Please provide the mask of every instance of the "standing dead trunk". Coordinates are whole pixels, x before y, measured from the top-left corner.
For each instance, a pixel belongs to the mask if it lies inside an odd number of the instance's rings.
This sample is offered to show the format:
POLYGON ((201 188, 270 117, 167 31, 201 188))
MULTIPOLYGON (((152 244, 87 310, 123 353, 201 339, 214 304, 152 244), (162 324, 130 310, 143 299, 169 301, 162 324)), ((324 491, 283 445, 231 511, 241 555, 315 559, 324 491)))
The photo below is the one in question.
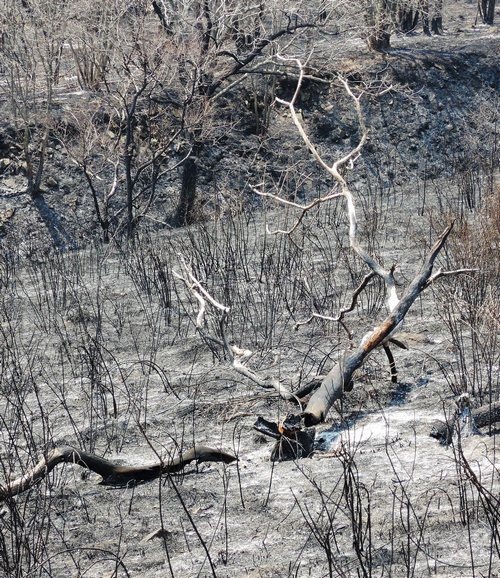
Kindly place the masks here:
POLYGON ((496 3, 495 0, 478 0, 478 10, 482 20, 483 24, 493 25, 494 22, 495 6, 496 3))
POLYGON ((432 20, 431 25, 431 29, 434 34, 442 34, 443 30, 442 19, 442 17, 434 17, 432 20))
POLYGON ((442 0, 437 0, 431 4, 428 0, 422 0, 420 9, 422 14, 423 30, 425 34, 430 35, 432 33, 437 34, 441 34, 443 31, 442 8, 442 0))
POLYGON ((443 34, 443 27, 442 12, 443 4, 442 0, 436 0, 434 4, 432 17, 431 20, 431 29, 434 34, 443 34))
POLYGON ((36 154, 30 150, 32 145, 31 138, 31 129, 27 126, 25 129, 24 148, 24 153, 26 165, 27 185, 27 191, 33 198, 39 196, 41 192, 41 183, 43 174, 46 151, 47 147, 49 130, 47 126, 44 129, 44 133, 38 149, 38 158, 36 158, 36 154))
POLYGON ((148 82, 145 74, 142 83, 133 95, 130 105, 126 107, 126 131, 124 147, 124 160, 127 208, 127 235, 130 240, 133 235, 135 223, 134 216, 134 190, 136 182, 132 175, 133 166, 137 156, 137 152, 135 132, 136 111, 139 99, 145 91, 148 82))
POLYGON ((173 35, 172 25, 168 17, 165 4, 161 1, 152 0, 152 7, 155 14, 159 19, 162 27, 168 35, 173 35))
POLYGON ((174 219, 174 224, 179 227, 191 224, 194 220, 194 210, 196 198, 196 194, 198 171, 198 160, 197 155, 201 152, 202 144, 197 142, 193 147, 192 152, 185 161, 183 166, 182 175, 181 190, 179 196, 179 200, 174 219))
POLYGON ((392 17, 390 0, 376 0, 368 5, 365 14, 366 23, 370 32, 367 37, 367 43, 370 50, 381 52, 390 49, 391 21, 392 17))
POLYGON ((415 10, 411 7, 404 6, 398 9, 397 16, 397 24, 400 31, 404 33, 408 33, 412 31, 417 27, 419 19, 419 12, 416 8, 415 10))
POLYGON ((493 25, 494 21, 495 7, 495 0, 489 0, 487 8, 486 13, 485 23, 488 24, 493 25))
POLYGON ((369 49, 378 52, 382 52, 388 50, 390 47, 390 33, 382 31, 378 31, 378 32, 369 36, 367 40, 368 45, 369 49))
POLYGON ((424 34, 429 35, 430 35, 429 14, 429 4, 428 0, 422 0, 420 3, 420 10, 422 18, 422 25, 424 34))
POLYGON ((126 188, 127 210, 127 235, 130 240, 133 236, 134 226, 133 195, 134 186, 131 173, 132 167, 133 154, 131 145, 128 145, 124 158, 126 177, 126 188))

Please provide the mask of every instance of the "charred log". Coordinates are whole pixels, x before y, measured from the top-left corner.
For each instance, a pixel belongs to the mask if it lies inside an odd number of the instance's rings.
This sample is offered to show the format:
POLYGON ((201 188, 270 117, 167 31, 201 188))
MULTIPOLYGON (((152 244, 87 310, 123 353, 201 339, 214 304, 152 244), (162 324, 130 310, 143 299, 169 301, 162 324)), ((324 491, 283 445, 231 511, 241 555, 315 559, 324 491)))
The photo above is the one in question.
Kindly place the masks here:
POLYGON ((276 440, 276 442, 271 453, 270 461, 288 461, 308 457, 312 454, 314 449, 315 433, 315 428, 301 429, 301 417, 290 413, 280 425, 260 417, 258 418, 254 425, 254 429, 263 434, 276 440))
POLYGON ((42 457, 36 465, 21 477, 0 486, 0 502, 13 497, 31 488, 44 478, 60 463, 69 463, 77 465, 92 471, 102 477, 101 485, 116 486, 132 486, 153 480, 163 475, 178 473, 194 460, 198 463, 209 461, 214 462, 230 463, 236 460, 236 457, 223 451, 204 446, 196 446, 184 453, 166 462, 143 466, 129 466, 117 465, 110 461, 96 455, 67 446, 59 448, 55 448, 48 452, 46 456, 42 457))
MULTIPOLYGON (((490 404, 486 404, 477 408, 471 410, 471 416, 477 428, 487 427, 491 427, 500 422, 500 402, 495 402, 490 404)), ((451 443, 457 420, 460 416, 460 412, 456 412, 446 421, 436 421, 433 425, 429 435, 434 438, 439 440, 443 444, 447 445, 451 443)))

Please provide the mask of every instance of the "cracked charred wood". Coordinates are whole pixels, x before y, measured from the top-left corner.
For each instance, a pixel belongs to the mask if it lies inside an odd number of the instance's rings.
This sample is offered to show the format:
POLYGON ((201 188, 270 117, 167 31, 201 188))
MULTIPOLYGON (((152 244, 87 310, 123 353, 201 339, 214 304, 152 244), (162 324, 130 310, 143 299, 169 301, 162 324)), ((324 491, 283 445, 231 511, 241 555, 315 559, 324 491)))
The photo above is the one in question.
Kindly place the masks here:
POLYGON ((309 428, 305 430, 289 432, 283 432, 279 439, 274 446, 270 456, 271 461, 289 461, 302 458, 309 457, 312 453, 314 449, 315 432, 315 428, 309 428))
POLYGON ((277 424, 259 416, 253 427, 258 432, 275 439, 280 439, 281 435, 278 424, 277 424))
POLYGON ((258 432, 277 440, 271 453, 270 461, 286 461, 293 460, 310 456, 314 449, 315 433, 315 429, 311 428, 304 430, 301 429, 301 417, 293 414, 288 414, 280 425, 259 416, 253 427, 258 432))
POLYGON ((37 464, 21 477, 13 481, 0 486, 0 502, 13 497, 31 488, 44 478, 60 463, 68 463, 77 465, 99 474, 102 478, 101 485, 118 486, 135 485, 153 480, 163 475, 178 473, 194 460, 198 463, 209 461, 214 462, 230 463, 236 461, 236 457, 220 450, 201 445, 194 447, 169 461, 145 466, 135 466, 117 465, 110 461, 90 453, 67 446, 51 449, 37 464))

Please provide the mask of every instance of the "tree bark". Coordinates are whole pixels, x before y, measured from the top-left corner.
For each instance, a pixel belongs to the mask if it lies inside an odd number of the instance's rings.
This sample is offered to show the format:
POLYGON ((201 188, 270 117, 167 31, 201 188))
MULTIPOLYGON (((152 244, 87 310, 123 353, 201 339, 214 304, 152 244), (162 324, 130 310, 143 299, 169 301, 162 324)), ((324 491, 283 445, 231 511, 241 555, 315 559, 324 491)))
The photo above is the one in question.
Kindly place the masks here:
POLYGON ((169 36, 173 34, 172 26, 169 20, 167 15, 164 11, 165 6, 162 1, 160 7, 160 3, 155 0, 153 0, 152 3, 153 10, 156 15, 159 19, 162 27, 169 36))
POLYGON ((495 0, 478 0, 478 6, 481 17, 484 24, 493 25, 494 21, 495 7, 495 0))
POLYGON ((429 0, 421 0, 420 5, 420 10, 422 18, 423 32, 427 35, 431 35, 430 26, 429 2, 429 0))
POLYGON ((377 31, 376 33, 369 36, 367 40, 368 45, 369 49, 378 52, 383 52, 390 49, 390 33, 382 31, 377 31))
POLYGON ((403 7, 398 10, 397 19, 399 30, 404 33, 408 33, 412 31, 417 27, 419 19, 419 11, 415 10, 411 7, 403 7))
POLYGON ((440 16, 436 17, 433 17, 431 24, 431 29, 434 34, 438 34, 438 35, 443 33, 443 30, 442 17, 440 16))
POLYGON ((494 21, 495 7, 495 0, 489 0, 488 7, 486 14, 485 24, 493 25, 494 21))
POLYGON ((390 49, 390 41, 392 14, 392 8, 390 0, 374 0, 367 6, 365 14, 365 20, 370 32, 367 38, 367 43, 370 50, 381 52, 390 49))
POLYGON ((443 23, 442 14, 443 4, 442 0, 436 0, 433 8, 433 12, 431 20, 431 29, 434 34, 442 34, 444 30, 443 29, 443 23))

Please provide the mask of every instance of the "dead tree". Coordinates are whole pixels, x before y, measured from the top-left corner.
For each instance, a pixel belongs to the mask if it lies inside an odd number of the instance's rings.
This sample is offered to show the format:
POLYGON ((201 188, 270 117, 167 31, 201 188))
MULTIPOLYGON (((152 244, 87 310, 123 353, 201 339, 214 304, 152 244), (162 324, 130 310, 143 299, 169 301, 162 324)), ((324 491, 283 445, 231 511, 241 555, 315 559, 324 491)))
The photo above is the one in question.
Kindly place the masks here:
POLYGON ((419 9, 422 15, 423 29, 424 33, 428 35, 432 33, 436 34, 440 34, 443 32, 442 11, 442 0, 436 0, 432 3, 427 0, 421 0, 419 9))
MULTIPOLYGON (((353 163, 358 156, 367 138, 368 133, 361 105, 362 92, 356 96, 345 79, 338 79, 354 103, 361 132, 361 137, 357 145, 345 155, 330 164, 326 162, 310 139, 295 108, 304 76, 304 65, 296 59, 299 77, 294 95, 290 101, 277 99, 277 102, 287 107, 294 123, 307 148, 316 161, 337 184, 336 191, 305 206, 296 206, 301 210, 301 214, 292 229, 278 232, 291 234, 300 223, 311 206, 337 199, 345 200, 349 227, 349 239, 352 250, 362 259, 373 275, 383 279, 386 292, 386 303, 389 314, 384 321, 372 330, 365 334, 356 348, 343 356, 326 376, 319 387, 311 397, 302 415, 306 426, 314 425, 323 421, 332 405, 347 391, 353 389, 352 380, 354 372, 360 368, 370 354, 379 347, 387 347, 394 334, 400 327, 408 311, 422 291, 441 276, 471 271, 466 269, 444 272, 440 270, 433 274, 434 263, 452 229, 453 223, 447 227, 430 250, 420 270, 409 285, 400 299, 397 292, 393 266, 388 270, 363 248, 358 240, 355 198, 342 172, 346 165, 353 163)), ((289 202, 272 195, 265 195, 274 198, 276 202, 289 205, 289 202)))
MULTIPOLYGON (((442 0, 366 0, 365 9, 365 21, 368 29, 367 40, 368 47, 372 50, 382 52, 389 50, 391 34, 397 30, 406 33, 414 31, 421 19, 424 34, 443 34, 443 25, 442 12, 443 4, 442 0)), ((483 2, 479 0, 483 5, 488 1, 483 2)))
POLYGON ((368 34, 366 39, 369 49, 378 52, 383 52, 390 49, 390 38, 392 30, 392 3, 388 0, 367 0, 365 7, 365 20, 368 30, 368 34))
MULTIPOLYGON (((213 120, 213 109, 218 98, 230 91, 246 79, 251 69, 252 74, 262 74, 256 66, 277 43, 304 30, 316 28, 319 24, 314 18, 304 21, 283 11, 283 22, 277 27, 266 32, 264 4, 259 5, 257 12, 247 5, 239 5, 231 10, 221 10, 219 4, 207 1, 186 3, 190 8, 183 17, 189 25, 198 57, 198 61, 189 53, 181 52, 177 57, 179 61, 179 78, 183 84, 185 92, 190 95, 186 113, 186 121, 183 134, 189 150, 183 163, 179 199, 172 222, 178 227, 193 223, 195 219, 199 168, 199 159, 208 143, 205 133, 213 120)), ((189 43, 190 51, 194 50, 189 43)))
POLYGON ((399 31, 404 33, 408 33, 416 29, 419 19, 420 14, 419 13, 418 7, 415 6, 413 2, 402 2, 398 4, 396 10, 395 18, 399 31))
POLYGON ((478 14, 481 18, 481 19, 484 24, 493 25, 494 21, 495 9, 496 0, 478 0, 478 14))
POLYGON ((230 344, 226 334, 226 329, 230 308, 218 301, 204 289, 201 283, 194 275, 190 267, 181 256, 180 261, 182 272, 173 271, 174 276, 181 280, 198 302, 199 308, 196 319, 196 328, 205 340, 223 348, 226 358, 233 369, 254 383, 265 389, 274 389, 284 399, 289 401, 298 399, 292 392, 277 379, 270 379, 262 376, 247 366, 248 362, 253 355, 252 351, 230 344), (219 330, 217 335, 208 334, 205 330, 207 309, 207 303, 213 309, 209 314, 217 318, 216 324, 219 330))
MULTIPOLYGON (((324 421, 332 405, 347 391, 353 388, 353 375, 376 349, 383 348, 388 355, 393 380, 395 376, 394 360, 388 346, 392 342, 402 346, 394 337, 410 308, 422 291, 439 278, 450 275, 474 271, 470 269, 459 269, 452 271, 433 271, 435 262, 453 227, 453 222, 443 231, 429 251, 421 267, 400 298, 394 274, 395 266, 387 269, 361 246, 358 238, 355 199, 343 173, 346 166, 355 162, 367 138, 367 130, 361 105, 362 92, 356 96, 345 79, 339 78, 340 83, 354 103, 361 132, 361 136, 357 145, 345 155, 330 164, 326 162, 310 139, 295 108, 304 77, 304 65, 296 59, 299 75, 296 89, 290 101, 277 99, 277 103, 286 106, 295 125, 307 148, 315 160, 337 184, 332 192, 305 205, 300 204, 254 188, 256 193, 279 204, 300 211, 296 221, 288 230, 268 231, 272 234, 292 235, 309 211, 319 205, 337 200, 345 201, 348 222, 350 247, 370 270, 353 294, 352 303, 335 318, 327 318, 341 323, 344 314, 353 309, 358 296, 371 280, 378 276, 384 282, 388 315, 383 321, 363 336, 356 347, 343 355, 327 375, 320 380, 312 380, 312 385, 293 392, 278 380, 263 377, 246 365, 253 352, 229 344, 226 334, 226 328, 230 309, 210 295, 181 258, 182 273, 174 272, 197 300, 199 308, 196 320, 197 329, 207 341, 223 348, 227 358, 234 369, 261 387, 272 388, 285 400, 297 402, 302 407, 301 395, 319 385, 300 415, 306 428, 324 421), (213 326, 218 327, 218 335, 208 334, 205 329, 208 306, 214 321, 213 326)), ((313 314, 310 320, 319 316, 313 314)))

